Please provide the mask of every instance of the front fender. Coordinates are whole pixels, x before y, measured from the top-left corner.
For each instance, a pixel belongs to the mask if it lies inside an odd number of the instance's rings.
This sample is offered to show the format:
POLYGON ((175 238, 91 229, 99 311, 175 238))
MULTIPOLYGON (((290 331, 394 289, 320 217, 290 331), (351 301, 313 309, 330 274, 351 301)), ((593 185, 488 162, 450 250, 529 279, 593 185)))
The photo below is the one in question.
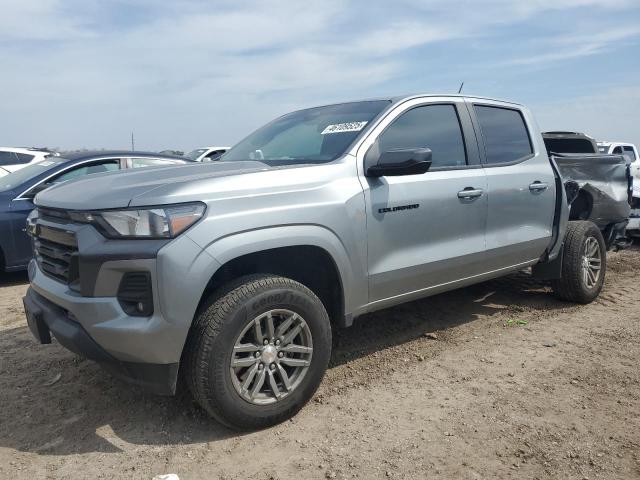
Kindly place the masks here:
POLYGON ((351 261, 347 249, 336 234, 327 228, 319 225, 304 224, 302 225, 289 225, 263 228, 231 234, 220 238, 207 245, 202 245, 204 250, 221 265, 242 256, 267 250, 278 248, 298 246, 312 246, 321 248, 327 252, 334 261, 341 279, 344 294, 345 316, 358 311, 367 303, 368 290, 365 276, 351 261))

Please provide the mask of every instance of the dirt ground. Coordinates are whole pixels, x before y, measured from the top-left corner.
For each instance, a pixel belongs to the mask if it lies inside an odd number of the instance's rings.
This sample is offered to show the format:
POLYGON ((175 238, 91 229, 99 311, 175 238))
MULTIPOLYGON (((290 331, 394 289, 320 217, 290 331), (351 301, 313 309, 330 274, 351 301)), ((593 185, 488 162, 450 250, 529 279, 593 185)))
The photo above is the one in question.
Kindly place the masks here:
POLYGON ((353 328, 339 332, 331 366, 315 399, 293 420, 265 431, 238 435, 207 418, 185 392, 174 398, 156 397, 121 383, 93 363, 77 357, 57 345, 36 346, 25 324, 20 298, 27 288, 23 274, 0 278, 0 479, 66 478, 111 479, 152 479, 153 475, 174 473, 185 479, 457 478, 640 479, 640 345, 640 249, 609 254, 609 269, 604 294, 590 306, 576 306, 555 300, 545 287, 523 273, 384 311, 359 319, 353 328))

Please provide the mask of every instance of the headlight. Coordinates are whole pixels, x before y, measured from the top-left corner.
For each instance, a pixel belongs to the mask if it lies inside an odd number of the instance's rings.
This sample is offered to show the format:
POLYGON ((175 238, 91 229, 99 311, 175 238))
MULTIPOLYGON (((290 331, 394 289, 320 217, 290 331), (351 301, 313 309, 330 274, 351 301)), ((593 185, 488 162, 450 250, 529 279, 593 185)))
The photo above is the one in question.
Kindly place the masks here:
POLYGON ((119 210, 112 210, 97 212, 82 212, 83 219, 77 219, 96 225, 108 238, 174 238, 194 224, 204 215, 205 205, 201 203, 191 203, 159 207, 119 210))

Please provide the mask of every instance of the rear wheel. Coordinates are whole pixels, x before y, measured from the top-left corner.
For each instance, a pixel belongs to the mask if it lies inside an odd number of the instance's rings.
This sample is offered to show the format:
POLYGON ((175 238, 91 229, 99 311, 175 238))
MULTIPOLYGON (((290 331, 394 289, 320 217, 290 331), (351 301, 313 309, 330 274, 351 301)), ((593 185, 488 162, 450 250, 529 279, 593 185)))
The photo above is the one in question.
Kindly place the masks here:
POLYGON ((564 254, 562 264, 562 278, 552 281, 552 286, 555 294, 558 298, 568 301, 580 303, 588 303, 592 301, 599 295, 604 283, 606 268, 606 247, 602 234, 594 223, 586 221, 571 221, 568 225, 564 245, 564 254))
POLYGON ((292 417, 313 395, 320 383, 328 364, 331 350, 331 329, 327 313, 321 301, 305 286, 290 279, 274 276, 251 276, 240 279, 219 292, 198 314, 187 345, 186 358, 187 383, 194 397, 207 412, 224 424, 239 429, 255 429, 267 427, 292 417))

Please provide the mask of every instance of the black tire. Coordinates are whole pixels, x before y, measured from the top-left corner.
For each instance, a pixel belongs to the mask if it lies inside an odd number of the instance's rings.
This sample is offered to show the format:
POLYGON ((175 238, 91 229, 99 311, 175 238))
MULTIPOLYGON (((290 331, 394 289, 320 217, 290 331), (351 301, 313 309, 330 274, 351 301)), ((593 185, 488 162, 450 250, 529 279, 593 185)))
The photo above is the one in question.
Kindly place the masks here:
POLYGON ((327 368, 331 353, 332 339, 330 322, 325 308, 316 295, 302 284, 288 278, 265 275, 251 275, 239 279, 223 287, 206 302, 197 314, 185 348, 185 379, 188 387, 196 401, 215 419, 232 428, 242 430, 254 430, 268 427, 291 418, 310 400, 320 384, 327 368), (309 328, 313 342, 313 351, 309 366, 297 387, 277 402, 266 405, 257 405, 244 399, 234 386, 231 370, 231 361, 234 345, 242 331, 257 317, 273 309, 286 309, 301 315, 309 328))
POLYGON ((562 300, 586 304, 597 298, 603 287, 606 270, 606 246, 602 234, 594 223, 587 221, 570 221, 565 236, 561 278, 552 282, 552 287, 555 295, 562 300), (583 273, 584 260, 587 243, 590 238, 596 239, 599 249, 601 262, 597 281, 591 286, 587 285, 583 273))

